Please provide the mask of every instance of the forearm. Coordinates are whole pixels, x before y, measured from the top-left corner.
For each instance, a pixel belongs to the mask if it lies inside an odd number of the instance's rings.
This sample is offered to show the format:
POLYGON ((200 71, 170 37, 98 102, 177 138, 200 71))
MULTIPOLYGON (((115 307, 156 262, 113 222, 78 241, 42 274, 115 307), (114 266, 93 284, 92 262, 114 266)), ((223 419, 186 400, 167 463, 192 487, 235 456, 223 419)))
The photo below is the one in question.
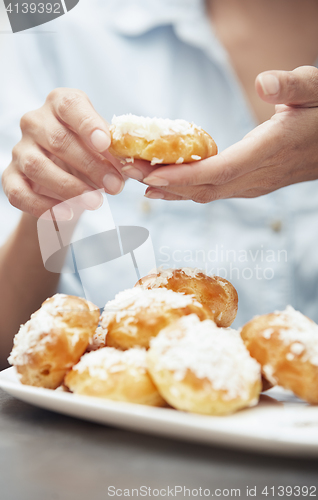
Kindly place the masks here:
POLYGON ((12 340, 20 325, 28 320, 31 314, 40 307, 41 303, 48 297, 54 294, 58 285, 59 275, 47 271, 44 267, 40 251, 37 234, 37 220, 28 214, 23 214, 18 226, 0 250, 0 368, 4 368, 7 364, 6 359, 12 347, 12 340))

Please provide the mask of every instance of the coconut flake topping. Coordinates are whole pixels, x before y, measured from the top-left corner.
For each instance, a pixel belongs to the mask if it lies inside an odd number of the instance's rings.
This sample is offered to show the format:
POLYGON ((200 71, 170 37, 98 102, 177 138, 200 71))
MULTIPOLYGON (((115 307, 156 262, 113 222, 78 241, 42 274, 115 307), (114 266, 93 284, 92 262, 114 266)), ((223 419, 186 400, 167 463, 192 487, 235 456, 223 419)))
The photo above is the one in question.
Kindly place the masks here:
POLYGON ((183 317, 175 323, 173 327, 168 327, 160 332, 158 336, 151 340, 151 348, 155 350, 157 359, 156 370, 169 370, 174 372, 175 380, 182 381, 189 369, 200 379, 208 379, 215 390, 220 390, 226 393, 225 398, 229 400, 237 397, 248 398, 250 386, 260 377, 260 366, 250 355, 237 331, 229 328, 218 328, 212 320, 206 320, 201 322, 195 314, 183 317))
POLYGON ((179 157, 176 161, 175 163, 178 164, 182 164, 184 162, 184 158, 183 157, 179 157))
POLYGON ((73 370, 82 373, 87 369, 92 377, 97 377, 104 380, 108 378, 108 373, 113 373, 125 370, 127 367, 134 367, 143 371, 146 372, 146 350, 141 348, 134 348, 123 351, 109 347, 105 347, 98 350, 83 355, 78 364, 73 367, 73 370))
POLYGON ((132 114, 125 114, 127 115, 116 116, 114 115, 110 129, 115 140, 120 140, 124 134, 128 134, 132 136, 140 137, 144 138, 148 141, 156 140, 162 137, 174 134, 183 135, 192 135, 196 131, 202 129, 194 124, 181 119, 174 120, 159 118, 153 118, 137 116, 132 114))
POLYGON ((168 279, 172 278, 174 269, 165 269, 157 268, 159 269, 154 269, 149 272, 149 275, 142 278, 142 283, 140 286, 144 288, 155 288, 168 284, 168 279))
POLYGON ((58 293, 51 297, 52 298, 46 300, 42 305, 41 309, 45 309, 54 315, 55 313, 64 309, 65 301, 66 300, 68 296, 64 294, 60 294, 58 293))
POLYGON ((202 307, 202 304, 195 300, 192 295, 186 295, 169 290, 165 288, 148 289, 144 289, 141 287, 137 287, 120 292, 116 295, 114 300, 108 302, 101 317, 101 323, 103 327, 107 326, 110 320, 116 319, 116 322, 120 322, 122 318, 127 316, 132 317, 136 315, 140 310, 145 309, 157 310, 163 307, 166 309, 173 309, 184 308, 191 304, 202 307))
POLYGON ((54 317, 63 307, 63 305, 67 296, 63 294, 56 294, 51 301, 45 301, 41 308, 32 315, 29 321, 20 327, 19 331, 14 338, 14 345, 8 361, 11 365, 21 365, 25 363, 26 357, 36 346, 39 348, 44 348, 46 343, 49 339, 49 335, 42 336, 45 334, 49 334, 55 323, 56 319, 54 317))
POLYGON ((92 338, 89 343, 87 350, 90 351, 94 351, 101 348, 101 347, 105 347, 106 338, 107 332, 108 331, 99 326, 96 330, 92 338))
POLYGON ((163 159, 158 159, 160 158, 153 157, 151 162, 151 166, 155 166, 154 165, 163 163, 163 159))
POLYGON ((195 268, 183 267, 185 268, 175 269, 171 268, 167 269, 157 268, 159 269, 154 269, 150 271, 149 276, 142 278, 142 283, 140 286, 144 288, 156 288, 168 284, 168 280, 172 278, 175 271, 179 271, 183 273, 187 276, 192 278, 196 278, 200 272, 204 274, 202 270, 195 268))
POLYGON ((290 349, 293 354, 302 354, 302 360, 311 362, 313 365, 318 366, 318 325, 289 305, 284 311, 275 311, 276 316, 269 322, 269 326, 282 326, 287 327, 279 329, 279 337, 286 345, 290 345, 290 349))

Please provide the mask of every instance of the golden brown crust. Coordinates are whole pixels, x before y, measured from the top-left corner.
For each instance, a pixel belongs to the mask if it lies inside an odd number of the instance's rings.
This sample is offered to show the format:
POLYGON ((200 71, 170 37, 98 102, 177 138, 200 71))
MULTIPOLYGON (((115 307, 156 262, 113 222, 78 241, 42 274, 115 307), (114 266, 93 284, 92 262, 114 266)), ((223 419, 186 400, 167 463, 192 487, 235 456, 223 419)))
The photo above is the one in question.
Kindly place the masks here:
POLYGON ((223 415, 230 414, 240 409, 255 405, 258 400, 261 388, 260 367, 250 356, 236 331, 223 330, 210 321, 199 322, 197 318, 189 316, 179 320, 160 332, 159 336, 152 340, 150 348, 147 354, 148 370, 161 395, 173 407, 179 410, 211 415, 223 415))
MULTIPOLYGON (((88 368, 78 372, 76 364, 73 368, 66 376, 65 383, 70 390, 77 394, 138 404, 142 404, 152 406, 166 406, 165 400, 161 397, 157 389, 149 375, 147 370, 141 367, 127 364, 123 358, 122 366, 116 366, 115 370, 110 367, 101 367, 101 377, 98 372, 92 374, 88 368)), ((105 354, 108 352, 111 356, 114 349, 106 348, 99 349, 105 354)), ((94 352, 85 355, 83 359, 88 356, 97 356, 94 352)), ((121 350, 120 354, 124 354, 121 350)))
POLYGON ((167 370, 157 371, 154 369, 156 364, 156 359, 149 356, 148 361, 149 371, 159 391, 166 401, 173 407, 179 410, 202 414, 219 416, 231 414, 239 410, 250 406, 253 402, 258 400, 261 389, 261 384, 259 380, 256 381, 251 385, 248 398, 244 399, 239 397, 227 400, 225 391, 216 391, 209 381, 196 378, 190 370, 183 380, 176 382, 173 374, 167 370), (174 392, 170 391, 173 386, 174 392))
POLYGON ((113 156, 121 158, 132 158, 151 161, 155 158, 161 160, 160 164, 175 164, 181 158, 183 158, 183 163, 188 163, 196 161, 192 156, 197 156, 204 159, 217 154, 217 147, 213 139, 203 129, 195 129, 194 133, 190 135, 183 135, 171 134, 152 141, 148 141, 144 138, 133 136, 129 134, 125 134, 119 139, 115 139, 112 133, 112 142, 109 151, 113 156))
POLYGON ((174 309, 166 307, 162 307, 159 309, 153 310, 146 308, 139 311, 136 315, 132 316, 128 315, 117 322, 115 316, 107 325, 106 346, 113 347, 124 350, 137 346, 143 347, 148 349, 150 340, 157 335, 160 331, 171 323, 183 316, 195 313, 201 320, 208 319, 212 319, 212 315, 206 307, 199 307, 194 304, 191 304, 185 307, 174 309))
MULTIPOLYGON (((262 366, 263 375, 271 382, 279 385, 286 389, 293 391, 297 396, 313 404, 318 404, 318 366, 310 362, 308 358, 308 353, 305 348, 298 353, 294 352, 292 348, 293 344, 298 343, 294 341, 286 342, 281 336, 281 332, 287 332, 293 327, 286 322, 286 317, 280 313, 272 313, 260 316, 253 319, 244 326, 241 331, 242 338, 252 357, 254 357, 262 366)), ((303 316, 304 320, 309 320, 303 316)))
POLYGON ((196 300, 208 308, 211 312, 210 318, 214 320, 218 327, 229 327, 233 322, 236 316, 238 307, 238 298, 237 291, 230 282, 223 278, 216 276, 211 277, 201 272, 197 272, 189 275, 181 269, 170 269, 172 270, 160 271, 155 274, 151 274, 140 279, 135 286, 141 286, 148 289, 159 288, 166 288, 175 292, 182 293, 189 295, 194 295, 196 300), (160 279, 166 275, 167 278, 160 279))
POLYGON ((99 319, 99 309, 84 299, 78 297, 66 296, 62 303, 56 296, 45 301, 40 309, 32 315, 31 319, 24 327, 24 338, 19 338, 20 332, 16 337, 15 345, 10 358, 15 366, 20 376, 20 381, 24 384, 53 389, 57 388, 62 382, 66 373, 80 358, 85 351, 96 329, 99 319), (34 341, 30 340, 32 335, 34 341), (27 344, 24 343, 27 338, 27 344))

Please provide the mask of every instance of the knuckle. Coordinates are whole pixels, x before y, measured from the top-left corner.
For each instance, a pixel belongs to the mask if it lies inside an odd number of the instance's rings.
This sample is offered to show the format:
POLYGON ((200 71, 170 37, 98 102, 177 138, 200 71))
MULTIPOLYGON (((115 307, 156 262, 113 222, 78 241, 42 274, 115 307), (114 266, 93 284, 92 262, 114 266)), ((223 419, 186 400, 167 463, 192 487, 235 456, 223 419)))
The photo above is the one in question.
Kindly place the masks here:
POLYGON ((22 165, 23 171, 27 177, 32 179, 32 178, 36 177, 43 168, 43 158, 39 155, 29 155, 24 159, 23 166, 22 165))
POLYGON ((61 88, 55 88, 49 93, 46 100, 49 102, 53 102, 59 97, 62 90, 61 88))
POLYGON ((91 116, 85 115, 79 119, 78 130, 79 134, 83 134, 84 133, 88 130, 93 130, 94 128, 95 123, 94 122, 94 118, 91 116))
POLYGON ((7 181, 8 169, 5 169, 2 175, 1 180, 2 185, 3 189, 4 192, 7 197, 7 191, 8 193, 7 186, 7 181))
POLYGON ((198 195, 199 196, 194 196, 193 199, 194 202, 200 204, 204 204, 208 202, 202 198, 204 197, 202 197, 198 195))
POLYGON ((299 79, 298 76, 291 72, 287 74, 287 80, 286 84, 287 90, 287 95, 288 101, 292 102, 293 100, 297 95, 300 85, 299 79))
POLYGON ((6 195, 10 204, 15 207, 19 209, 21 197, 23 195, 22 191, 18 188, 14 186, 11 186, 10 188, 6 190, 6 195))
POLYGON ((88 155, 83 157, 82 168, 85 174, 94 175, 97 173, 98 167, 96 158, 93 157, 95 156, 88 155))
POLYGON ((78 91, 69 91, 69 92, 62 96, 60 96, 58 101, 57 108, 57 112, 59 116, 63 118, 63 117, 67 115, 71 109, 77 106, 81 101, 83 97, 82 96, 78 91))
POLYGON ((20 121, 20 127, 22 131, 23 132, 27 130, 33 125, 34 121, 34 111, 29 111, 23 115, 20 121))
POLYGON ((67 130, 63 128, 60 128, 51 133, 51 134, 48 138, 48 143, 50 151, 54 154, 56 154, 63 153, 67 148, 70 142, 70 134, 67 130))
POLYGON ((214 196, 213 195, 213 191, 216 191, 209 188, 202 188, 204 189, 200 189, 192 198, 194 202, 201 204, 205 204, 215 199, 218 199, 214 196))
POLYGON ((47 101, 51 103, 58 101, 65 96, 73 93, 79 95, 84 93, 81 90, 68 88, 62 87, 58 87, 54 89, 48 94, 46 101, 47 101))
POLYGON ((19 143, 15 145, 12 150, 12 159, 14 162, 18 161, 18 159, 20 155, 20 150, 19 143))
POLYGON ((77 195, 77 194, 78 193, 74 194, 76 183, 73 178, 63 177, 59 180, 58 194, 63 197, 63 198, 68 199, 72 198, 77 195))

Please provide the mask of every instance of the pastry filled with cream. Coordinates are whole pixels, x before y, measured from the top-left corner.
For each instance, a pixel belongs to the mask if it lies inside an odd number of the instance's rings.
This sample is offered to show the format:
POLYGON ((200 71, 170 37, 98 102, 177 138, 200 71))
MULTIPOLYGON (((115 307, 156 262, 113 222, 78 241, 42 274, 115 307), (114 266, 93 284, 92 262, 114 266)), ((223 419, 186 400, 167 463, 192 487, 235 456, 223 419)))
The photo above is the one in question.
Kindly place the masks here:
POLYGON ((109 150, 112 155, 132 163, 136 159, 141 159, 149 161, 152 165, 188 163, 201 160, 217 154, 217 147, 213 139, 200 127, 194 124, 181 119, 174 120, 159 118, 142 117, 130 114, 113 117, 110 129, 112 140, 109 150))

